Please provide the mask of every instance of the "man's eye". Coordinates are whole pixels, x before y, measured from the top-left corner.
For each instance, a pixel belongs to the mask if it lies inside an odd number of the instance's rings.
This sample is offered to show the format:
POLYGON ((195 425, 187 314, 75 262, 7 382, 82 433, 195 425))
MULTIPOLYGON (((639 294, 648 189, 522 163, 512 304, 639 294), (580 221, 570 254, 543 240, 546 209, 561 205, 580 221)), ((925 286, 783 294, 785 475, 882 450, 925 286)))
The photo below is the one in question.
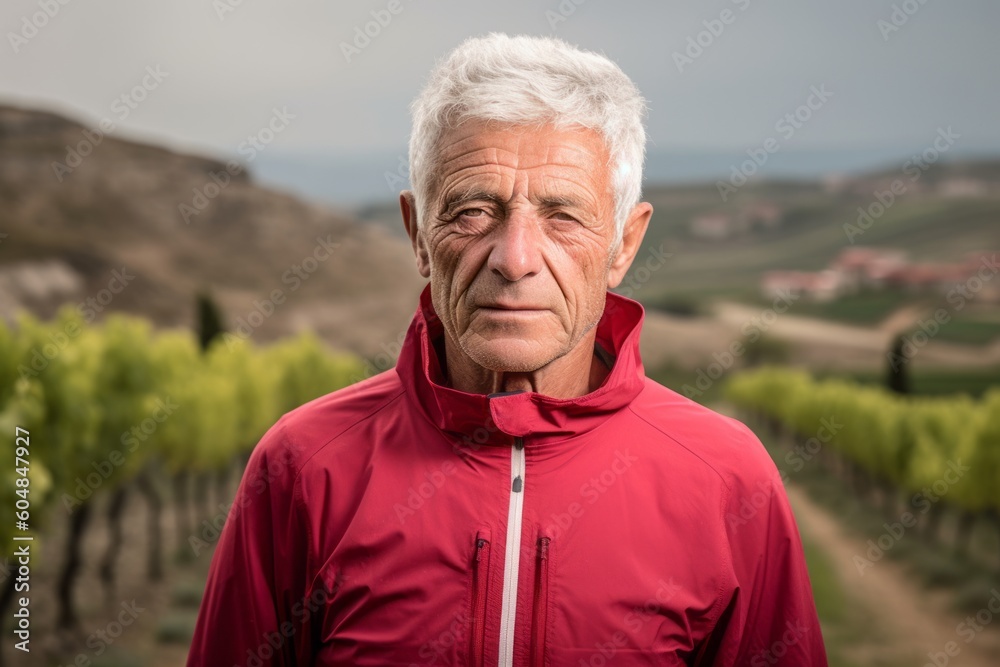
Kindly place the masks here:
POLYGON ((471 217, 481 217, 486 215, 486 211, 480 208, 468 208, 470 209, 465 209, 459 213, 460 216, 471 217))
POLYGON ((550 217, 560 220, 572 222, 576 222, 578 220, 570 214, 563 212, 559 211, 553 213, 550 217))

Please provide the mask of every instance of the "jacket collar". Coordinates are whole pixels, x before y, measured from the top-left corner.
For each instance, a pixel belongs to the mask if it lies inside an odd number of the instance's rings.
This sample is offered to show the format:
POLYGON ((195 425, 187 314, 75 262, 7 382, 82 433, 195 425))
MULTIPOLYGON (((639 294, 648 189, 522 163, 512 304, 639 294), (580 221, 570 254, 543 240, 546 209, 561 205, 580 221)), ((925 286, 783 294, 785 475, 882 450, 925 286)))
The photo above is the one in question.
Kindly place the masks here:
POLYGON ((467 393, 446 386, 438 353, 438 344, 443 354, 443 325, 434 310, 428 283, 420 294, 419 305, 408 329, 395 368, 406 390, 428 419, 441 430, 452 433, 475 449, 479 444, 512 445, 515 436, 523 437, 527 448, 581 434, 598 426, 616 411, 629 404, 644 387, 645 375, 639 352, 639 341, 644 315, 644 308, 637 301, 607 291, 605 309, 596 329, 596 343, 614 358, 611 372, 597 389, 583 396, 570 399, 554 398, 532 391, 486 394, 467 393))

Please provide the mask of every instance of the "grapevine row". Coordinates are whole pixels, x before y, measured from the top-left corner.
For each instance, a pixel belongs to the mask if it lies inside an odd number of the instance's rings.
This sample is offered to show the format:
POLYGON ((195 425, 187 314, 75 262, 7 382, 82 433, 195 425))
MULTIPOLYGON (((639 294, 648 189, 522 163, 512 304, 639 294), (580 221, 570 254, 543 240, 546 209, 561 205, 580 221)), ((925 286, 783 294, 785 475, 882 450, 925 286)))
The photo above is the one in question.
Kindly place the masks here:
MULTIPOLYGON (((185 539, 195 535, 199 518, 212 511, 207 501, 215 479, 217 505, 232 497, 225 485, 232 472, 239 470, 266 429, 286 411, 363 377, 362 361, 351 355, 330 353, 314 336, 306 334, 262 348, 231 334, 218 337, 204 351, 193 333, 186 330, 154 331, 148 321, 116 313, 99 324, 86 323, 78 311, 67 307, 50 323, 22 315, 13 327, 0 324, 0 433, 8 434, 11 443, 17 426, 30 432, 30 529, 42 548, 54 521, 68 520, 69 542, 57 585, 60 626, 76 626, 72 589, 81 563, 80 542, 93 514, 94 498, 105 498, 111 539, 100 565, 101 577, 109 588, 114 584, 115 563, 121 546, 121 518, 127 496, 134 492, 146 498, 149 509, 148 572, 152 580, 163 576, 161 518, 165 497, 175 501, 177 552, 191 554, 185 539)), ((26 472, 5 464, 0 481, 0 507, 15 508, 18 476, 26 472)), ((10 557, 18 528, 9 513, 0 524, 0 556, 10 557)), ((9 578, 2 603, 9 600, 9 578)))
POLYGON ((837 379, 818 380, 802 369, 766 367, 733 375, 726 384, 725 397, 751 419, 796 443, 813 442, 816 457, 851 484, 856 491, 882 504, 888 517, 919 507, 933 509, 923 529, 935 533, 944 510, 954 511, 959 517, 955 547, 966 547, 973 523, 982 517, 1000 526, 1000 387, 995 387, 976 400, 964 394, 942 397, 903 396, 878 387, 837 379))

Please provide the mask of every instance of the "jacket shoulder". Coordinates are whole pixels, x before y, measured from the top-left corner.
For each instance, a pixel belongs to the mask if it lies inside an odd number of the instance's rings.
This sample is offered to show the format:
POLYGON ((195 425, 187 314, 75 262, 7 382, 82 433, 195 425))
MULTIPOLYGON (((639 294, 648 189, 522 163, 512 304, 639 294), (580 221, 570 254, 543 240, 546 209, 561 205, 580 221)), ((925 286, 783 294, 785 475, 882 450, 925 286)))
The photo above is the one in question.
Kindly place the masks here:
POLYGON ((374 417, 404 394, 404 389, 394 368, 321 396, 287 412, 271 427, 254 450, 255 455, 260 449, 265 454, 280 454, 294 472, 298 473, 310 459, 353 427, 366 420, 374 417))
POLYGON ((751 486, 777 475, 777 469, 770 455, 754 432, 740 420, 720 413, 672 390, 647 377, 644 389, 630 406, 636 416, 663 434, 670 445, 684 449, 718 474, 729 488, 751 486))

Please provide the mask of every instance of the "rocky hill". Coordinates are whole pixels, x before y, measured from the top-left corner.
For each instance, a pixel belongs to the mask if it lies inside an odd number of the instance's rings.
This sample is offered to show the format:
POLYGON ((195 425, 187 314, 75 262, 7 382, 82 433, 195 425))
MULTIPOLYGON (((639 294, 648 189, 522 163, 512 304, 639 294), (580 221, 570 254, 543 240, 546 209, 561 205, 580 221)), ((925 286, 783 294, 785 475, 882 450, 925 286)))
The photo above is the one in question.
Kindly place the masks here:
POLYGON ((86 125, 51 113, 0 106, 0 316, 9 320, 22 307, 45 318, 68 301, 100 316, 114 309, 148 316, 163 327, 192 325, 196 292, 208 289, 222 307, 230 328, 243 330, 260 342, 310 326, 332 343, 371 356, 391 347, 408 324, 423 282, 416 271, 408 242, 377 227, 358 223, 347 214, 312 205, 287 194, 257 185, 242 166, 121 139, 96 124, 86 125))

